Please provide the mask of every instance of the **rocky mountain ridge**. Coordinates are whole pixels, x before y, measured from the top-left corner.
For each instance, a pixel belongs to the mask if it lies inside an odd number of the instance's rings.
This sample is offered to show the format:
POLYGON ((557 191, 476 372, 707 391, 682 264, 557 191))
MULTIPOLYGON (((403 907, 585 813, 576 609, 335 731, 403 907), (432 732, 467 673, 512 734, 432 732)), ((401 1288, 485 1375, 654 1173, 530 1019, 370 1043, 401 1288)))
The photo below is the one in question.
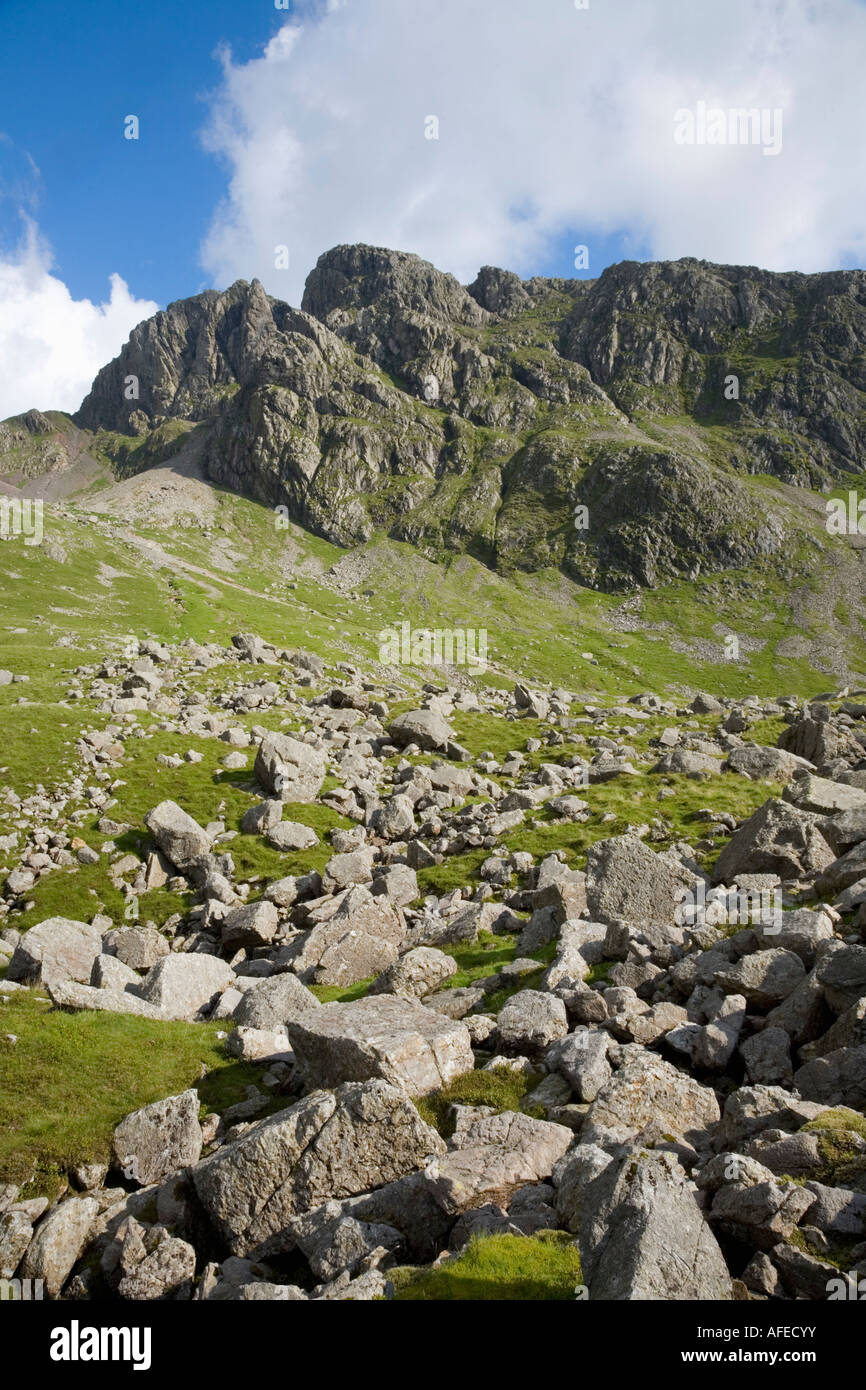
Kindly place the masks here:
POLYGON ((366 246, 341 246, 319 257, 298 310, 269 296, 257 280, 177 302, 137 327, 119 356, 99 373, 74 422, 80 427, 153 443, 139 461, 150 464, 181 428, 206 425, 208 477, 270 506, 285 505, 296 522, 340 546, 359 545, 379 531, 411 543, 433 558, 465 551, 502 572, 560 567, 580 584, 613 591, 698 573, 767 564, 783 568, 800 542, 802 518, 748 475, 768 475, 792 486, 823 488, 857 474, 866 430, 866 277, 859 271, 812 275, 774 273, 695 261, 612 265, 595 281, 531 279, 486 266, 468 288, 415 256, 366 246), (573 512, 586 506, 589 524, 576 528, 573 512))

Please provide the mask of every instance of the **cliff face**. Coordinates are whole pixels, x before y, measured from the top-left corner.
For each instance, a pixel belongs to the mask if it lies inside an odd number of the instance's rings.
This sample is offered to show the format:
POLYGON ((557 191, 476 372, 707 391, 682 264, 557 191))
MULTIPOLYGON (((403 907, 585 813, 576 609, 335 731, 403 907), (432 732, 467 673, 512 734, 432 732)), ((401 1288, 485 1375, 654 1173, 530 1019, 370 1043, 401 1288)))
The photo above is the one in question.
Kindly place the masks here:
POLYGON ((338 544, 354 545, 382 529, 433 556, 464 550, 503 570, 560 567, 584 584, 609 590, 785 557, 788 524, 744 475, 768 473, 787 483, 821 487, 859 468, 866 437, 866 274, 856 271, 817 275, 781 274, 693 261, 613 265, 595 282, 519 278, 486 266, 469 288, 412 255, 364 246, 342 246, 323 255, 309 277, 300 311, 268 296, 257 280, 177 302, 136 328, 118 358, 101 371, 75 419, 81 428, 145 435, 172 419, 210 423, 205 463, 211 479, 272 505, 286 504, 294 520, 338 544), (587 507, 584 524, 575 526, 575 507, 587 507))

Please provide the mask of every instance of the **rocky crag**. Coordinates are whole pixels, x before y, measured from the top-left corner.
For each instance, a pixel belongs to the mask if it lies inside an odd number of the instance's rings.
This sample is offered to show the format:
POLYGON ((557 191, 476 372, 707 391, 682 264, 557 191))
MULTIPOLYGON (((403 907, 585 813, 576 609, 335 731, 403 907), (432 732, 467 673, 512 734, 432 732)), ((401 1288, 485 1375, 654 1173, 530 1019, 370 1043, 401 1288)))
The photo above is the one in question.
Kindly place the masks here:
POLYGON ((656 584, 672 577, 769 563, 790 572, 801 529, 777 493, 753 486, 751 474, 822 490, 860 472, 866 435, 866 276, 860 271, 810 275, 779 274, 694 261, 615 265, 595 281, 529 280, 486 266, 468 288, 414 256, 363 246, 343 246, 324 254, 309 277, 300 311, 272 298, 254 281, 178 302, 136 328, 119 357, 100 372, 74 421, 83 430, 135 437, 140 468, 192 423, 208 424, 207 468, 211 479, 273 506, 286 505, 293 520, 339 545, 356 545, 381 530, 434 556, 465 551, 504 571, 560 567, 580 583, 606 590, 656 584), (588 525, 574 526, 576 506, 588 508, 588 525))

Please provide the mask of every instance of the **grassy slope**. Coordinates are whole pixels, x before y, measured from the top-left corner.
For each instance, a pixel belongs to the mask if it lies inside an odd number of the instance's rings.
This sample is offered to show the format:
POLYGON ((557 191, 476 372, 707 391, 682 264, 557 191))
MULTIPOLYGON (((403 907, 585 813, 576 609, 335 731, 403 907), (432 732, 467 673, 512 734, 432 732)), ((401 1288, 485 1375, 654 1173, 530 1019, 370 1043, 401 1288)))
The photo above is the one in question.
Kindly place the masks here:
MULTIPOLYGON (((70 510, 49 509, 43 548, 9 544, 0 549, 0 666, 28 676, 30 683, 0 687, 3 739, 0 781, 23 795, 60 781, 77 768, 73 745, 80 730, 109 722, 88 699, 65 698, 74 669, 120 649, 128 636, 227 642, 235 630, 252 630, 277 643, 317 651, 329 661, 355 660, 371 670, 381 628, 407 619, 415 625, 487 627, 493 663, 486 682, 507 688, 515 672, 564 685, 589 702, 685 684, 735 694, 791 688, 814 694, 828 679, 802 662, 773 663, 772 642, 790 632, 780 609, 765 653, 743 664, 694 662, 671 649, 671 635, 709 635, 720 618, 718 581, 642 595, 643 617, 662 626, 654 631, 612 632, 605 619, 623 600, 576 590, 553 572, 506 581, 464 556, 436 568, 405 547, 377 539, 367 548, 373 570, 351 599, 322 585, 308 569, 337 562, 342 552, 294 529, 287 539, 264 508, 221 492, 217 529, 243 558, 233 573, 223 574, 208 561, 208 545, 196 526, 149 533, 173 556, 207 568, 208 576, 148 563, 115 523, 70 510)), ((240 1097, 253 1072, 226 1061, 209 1025, 153 1025, 133 1018, 53 1014, 33 998, 0 1004, 4 1030, 20 1040, 0 1045, 0 1177, 28 1178, 35 1160, 43 1186, 73 1162, 106 1154, 112 1126, 131 1108, 195 1083, 204 1064, 210 1074, 201 1095, 217 1108, 240 1097)), ((203 822, 222 814, 232 830, 255 795, 245 774, 226 775, 219 765, 227 746, 214 740, 179 739, 143 715, 150 737, 129 742, 111 815, 133 827, 119 846, 136 854, 144 848, 142 816, 161 797, 172 796, 203 822), (184 752, 192 746, 204 760, 175 771, 156 764, 156 753, 184 752)), ((590 841, 662 815, 670 838, 697 838, 691 817, 707 804, 743 815, 764 800, 770 789, 729 776, 702 783, 670 777, 675 796, 658 802, 659 779, 643 772, 640 777, 586 789, 593 813, 587 824, 557 826, 542 807, 537 828, 522 828, 507 838, 508 847, 541 854, 556 846, 578 865, 590 841)), ((101 906, 115 916, 122 903, 99 866, 54 874, 38 885, 23 927, 57 911, 89 919, 101 906)), ((322 865, 329 851, 325 843, 303 855, 281 856, 254 837, 238 836, 231 845, 239 873, 255 880, 322 865)), ((522 749, 539 726, 468 714, 457 717, 458 734, 473 754, 522 749)), ((495 971, 516 953, 514 937, 456 949, 459 985, 495 971)), ((421 876, 426 891, 475 881, 483 853, 455 858, 421 876)), ((162 890, 141 901, 141 916, 160 922, 184 904, 162 890)), ((286 810, 324 835, 341 820, 326 808, 305 806, 286 810)), ((731 615, 744 631, 767 606, 764 591, 755 600, 732 599, 731 615)), ((640 750, 666 721, 632 722, 623 715, 624 738, 640 750)), ((218 668, 195 678, 210 692, 237 675, 236 668, 218 668)), ((0 835, 15 828, 15 811, 0 801, 0 835)), ((93 815, 80 826, 83 839, 100 846, 93 815)), ((556 757, 589 750, 577 735, 556 757)), ((321 990, 322 998, 358 996, 364 983, 348 992, 321 990)), ((479 1082, 461 1081, 467 1100, 479 1082)), ((423 672, 391 672, 417 682, 423 672)))

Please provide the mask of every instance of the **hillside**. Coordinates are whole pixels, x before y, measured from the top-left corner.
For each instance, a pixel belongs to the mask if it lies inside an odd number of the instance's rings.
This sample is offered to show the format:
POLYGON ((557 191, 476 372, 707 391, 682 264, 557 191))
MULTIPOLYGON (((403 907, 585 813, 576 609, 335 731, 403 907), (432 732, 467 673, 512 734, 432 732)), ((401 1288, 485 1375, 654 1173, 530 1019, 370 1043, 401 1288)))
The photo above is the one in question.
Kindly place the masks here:
POLYGON ((175 303, 137 327, 73 416, 35 409, 0 424, 0 506, 43 500, 40 544, 9 534, 0 558, 0 1279, 42 1280, 46 1297, 82 1300, 818 1300, 866 1275, 866 659, 864 535, 828 531, 825 501, 863 488, 866 278, 862 271, 800 276, 688 261, 613 266, 596 281, 528 280, 486 266, 467 287, 412 255, 354 245, 321 256, 297 310, 245 282, 175 303), (441 661, 409 639, 430 631, 485 634, 484 662, 441 661))

